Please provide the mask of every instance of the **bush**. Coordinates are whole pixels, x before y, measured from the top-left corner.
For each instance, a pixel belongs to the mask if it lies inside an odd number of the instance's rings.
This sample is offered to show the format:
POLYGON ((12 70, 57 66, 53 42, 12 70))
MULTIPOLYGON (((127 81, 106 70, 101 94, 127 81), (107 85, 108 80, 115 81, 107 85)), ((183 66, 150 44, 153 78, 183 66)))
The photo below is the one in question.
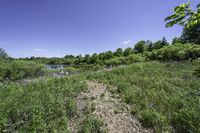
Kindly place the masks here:
POLYGON ((34 63, 34 62, 27 61, 7 60, 9 61, 3 60, 1 60, 0 67, 0 80, 2 81, 7 79, 10 80, 18 80, 26 78, 33 77, 44 76, 46 72, 46 69, 44 65, 34 63))
POLYGON ((108 60, 105 61, 106 66, 117 66, 121 64, 121 62, 116 58, 108 60))
POLYGON ((101 69, 103 67, 97 64, 95 64, 92 68, 93 71, 96 71, 101 69))
POLYGON ((153 50, 152 53, 147 55, 148 57, 149 58, 153 60, 157 60, 172 61, 176 61, 187 60, 191 59, 192 60, 196 59, 200 57, 200 47, 199 45, 191 44, 176 44, 172 45, 166 46, 162 48, 157 50, 153 50))
POLYGON ((133 55, 129 55, 126 59, 126 64, 129 64, 137 62, 142 62, 146 60, 139 54, 131 54, 133 55))

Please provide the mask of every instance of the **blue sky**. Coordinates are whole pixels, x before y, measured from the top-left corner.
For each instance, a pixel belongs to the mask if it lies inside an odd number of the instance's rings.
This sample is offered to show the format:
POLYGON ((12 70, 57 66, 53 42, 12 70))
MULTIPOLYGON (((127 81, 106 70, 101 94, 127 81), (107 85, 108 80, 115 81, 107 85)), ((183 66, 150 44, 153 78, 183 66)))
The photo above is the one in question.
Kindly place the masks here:
MULTIPOLYGON (((160 39, 164 36, 170 41, 174 36, 180 36, 182 29, 181 27, 177 26, 170 28, 165 28, 164 18, 171 14, 174 7, 188 0, 0 0, 0 47, 5 49, 11 57, 43 56, 50 57, 57 56, 59 57, 68 54, 74 54, 97 53, 115 49, 120 47, 123 48, 135 46, 133 44, 140 40, 150 40, 154 41, 160 39)), ((197 5, 198 0, 191 0, 193 6, 197 5)))

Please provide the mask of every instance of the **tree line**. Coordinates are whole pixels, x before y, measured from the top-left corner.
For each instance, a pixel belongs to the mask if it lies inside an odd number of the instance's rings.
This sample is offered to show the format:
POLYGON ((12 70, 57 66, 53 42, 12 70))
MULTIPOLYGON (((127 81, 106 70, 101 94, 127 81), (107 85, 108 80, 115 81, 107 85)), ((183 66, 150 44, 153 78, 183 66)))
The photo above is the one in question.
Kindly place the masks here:
MULTIPOLYGON (((155 42, 149 41, 150 40, 145 41, 143 40, 138 42, 133 46, 135 47, 129 47, 125 49, 119 48, 114 51, 108 51, 100 53, 99 54, 95 53, 91 55, 87 54, 83 56, 81 54, 76 56, 72 55, 66 55, 66 56, 62 58, 53 57, 53 58, 39 57, 21 58, 16 60, 20 60, 33 61, 39 64, 62 64, 71 66, 88 65, 113 66, 129 64, 136 62, 146 61, 153 60, 170 61, 174 61, 191 60, 191 61, 200 57, 200 46, 199 44, 187 43, 184 44, 180 42, 174 42, 173 40, 171 45, 164 36, 162 39, 155 42)), ((9 57, 5 50, 1 49, 0 52, 0 58, 6 58, 11 60, 15 60, 9 57)))

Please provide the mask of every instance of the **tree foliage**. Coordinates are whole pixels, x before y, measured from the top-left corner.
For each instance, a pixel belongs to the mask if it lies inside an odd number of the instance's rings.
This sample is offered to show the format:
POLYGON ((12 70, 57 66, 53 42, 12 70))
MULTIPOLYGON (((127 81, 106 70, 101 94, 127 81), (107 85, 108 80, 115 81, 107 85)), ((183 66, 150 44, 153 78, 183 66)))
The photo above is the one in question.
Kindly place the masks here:
POLYGON ((171 44, 173 45, 178 43, 182 43, 181 39, 177 37, 176 37, 172 39, 172 43, 171 44))
POLYGON ((147 46, 145 41, 143 40, 138 42, 137 42, 134 47, 134 50, 138 51, 136 52, 138 53, 142 53, 146 50, 147 46))
POLYGON ((1 48, 0 49, 0 58, 8 58, 9 57, 5 50, 1 48))
MULTIPOLYGON (((176 24, 180 25, 184 27, 181 37, 178 39, 173 41, 180 41, 182 43, 193 43, 200 44, 200 4, 197 5, 197 10, 195 11, 191 9, 190 5, 190 1, 186 2, 188 3, 182 4, 174 8, 174 11, 172 15, 168 16, 165 20, 166 22, 167 20, 166 27, 171 27, 176 24)), ((174 45, 174 42, 173 43, 174 45)))
POLYGON ((123 52, 122 48, 118 48, 114 53, 115 56, 119 57, 123 56, 123 52))
POLYGON ((129 47, 125 49, 124 52, 124 56, 128 56, 132 54, 133 54, 133 49, 130 47, 129 47))
POLYGON ((197 5, 197 10, 195 11, 191 9, 190 5, 190 1, 186 2, 188 3, 180 4, 180 5, 175 7, 173 11, 173 14, 169 16, 166 19, 165 17, 165 21, 167 21, 166 27, 171 27, 176 24, 183 26, 187 28, 193 27, 194 26, 200 23, 200 4, 197 5))
POLYGON ((188 28, 184 28, 182 34, 180 38, 181 42, 186 43, 191 43, 200 44, 200 23, 192 27, 188 28))

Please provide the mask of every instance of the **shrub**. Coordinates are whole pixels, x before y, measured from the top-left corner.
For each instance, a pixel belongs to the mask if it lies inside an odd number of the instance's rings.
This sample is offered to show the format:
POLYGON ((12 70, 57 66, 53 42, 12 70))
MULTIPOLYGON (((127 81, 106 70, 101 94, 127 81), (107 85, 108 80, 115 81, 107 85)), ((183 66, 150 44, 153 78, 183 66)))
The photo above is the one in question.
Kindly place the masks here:
POLYGON ((2 81, 7 79, 12 80, 18 80, 30 77, 36 77, 45 75, 46 71, 46 69, 44 65, 33 63, 35 62, 25 61, 11 60, 5 61, 7 60, 1 60, 0 69, 0 80, 2 81))
POLYGON ((117 66, 121 64, 121 62, 116 58, 108 60, 105 61, 106 66, 117 66))
POLYGON ((141 55, 137 54, 131 54, 133 55, 129 55, 126 59, 126 64, 129 64, 137 62, 141 62, 145 60, 141 55))
POLYGON ((198 59, 196 58, 200 57, 200 47, 199 45, 191 44, 176 44, 172 45, 166 46, 162 48, 157 50, 153 50, 152 53, 153 54, 147 54, 148 58, 155 60, 155 59, 159 60, 170 61, 176 61, 192 59, 192 60, 194 59, 198 59))

